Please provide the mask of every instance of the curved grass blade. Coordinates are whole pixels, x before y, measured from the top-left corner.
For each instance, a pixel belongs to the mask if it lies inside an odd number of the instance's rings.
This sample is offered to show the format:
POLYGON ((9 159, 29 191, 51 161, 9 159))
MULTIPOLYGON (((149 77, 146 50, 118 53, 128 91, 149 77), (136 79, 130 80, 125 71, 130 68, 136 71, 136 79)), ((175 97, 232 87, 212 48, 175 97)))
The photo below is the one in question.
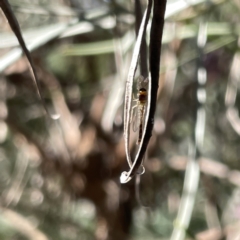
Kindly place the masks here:
POLYGON ((16 18, 14 14, 8 1, 6 0, 1 0, 0 2, 0 6, 2 9, 7 19, 12 30, 16 36, 22 49, 26 56, 30 65, 30 69, 31 69, 35 84, 36 84, 37 90, 44 108, 48 115, 53 119, 58 119, 59 117, 59 115, 50 113, 50 112, 47 107, 43 97, 40 89, 40 85, 34 65, 29 51, 27 48, 24 40, 21 33, 20 27, 16 18))
POLYGON ((134 175, 137 174, 138 170, 142 163, 142 160, 146 151, 147 146, 151 137, 154 121, 154 117, 156 106, 158 86, 160 65, 160 57, 162 36, 163 30, 165 10, 166 8, 166 0, 161 1, 155 0, 154 1, 153 14, 151 30, 150 37, 150 72, 151 76, 149 76, 149 84, 148 105, 146 111, 146 119, 143 131, 142 140, 141 142, 133 164, 129 172, 123 172, 120 179, 121 183, 125 183, 131 180, 134 175))
MULTIPOLYGON (((124 131, 125 149, 127 160, 130 167, 132 166, 132 161, 131 161, 129 145, 130 125, 131 110, 132 98, 132 92, 134 76, 136 71, 138 61, 139 53, 144 33, 146 31, 146 27, 148 22, 151 10, 152 2, 152 0, 149 0, 148 6, 147 9, 144 14, 139 32, 137 39, 137 41, 135 45, 132 59, 128 75, 128 78, 126 82, 125 102, 124 111, 124 131)), ((122 175, 123 177, 124 179, 125 172, 121 175, 120 181, 122 182, 122 175)))

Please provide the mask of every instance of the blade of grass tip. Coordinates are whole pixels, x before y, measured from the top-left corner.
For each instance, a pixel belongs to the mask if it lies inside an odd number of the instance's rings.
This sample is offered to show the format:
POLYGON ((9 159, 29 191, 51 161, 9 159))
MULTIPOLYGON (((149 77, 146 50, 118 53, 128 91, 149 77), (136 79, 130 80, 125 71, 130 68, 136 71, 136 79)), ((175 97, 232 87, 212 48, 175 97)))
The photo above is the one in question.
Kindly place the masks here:
MULTIPOLYGON (((129 145, 130 125, 131 108, 132 98, 132 92, 134 76, 136 71, 138 61, 139 53, 144 33, 146 30, 147 24, 150 16, 152 5, 152 0, 149 0, 148 5, 143 17, 141 25, 139 31, 136 43, 134 49, 132 59, 129 70, 128 77, 126 83, 124 113, 124 131, 125 149, 127 160, 130 168, 132 165, 132 161, 131 161, 129 145)), ((125 183, 131 179, 126 178, 127 174, 127 172, 123 172, 121 175, 120 180, 121 183, 125 183)))
POLYGON ((152 135, 152 131, 154 123, 154 118, 156 106, 159 76, 160 66, 160 61, 161 47, 163 31, 165 10, 166 8, 166 0, 161 1, 155 0, 154 1, 153 14, 151 30, 150 37, 150 53, 149 57, 150 65, 149 88, 148 101, 148 105, 146 111, 146 120, 144 126, 142 140, 141 142, 133 164, 129 172, 124 174, 121 182, 124 183, 128 182, 137 172, 142 163, 142 160, 146 151, 149 141, 152 135))
POLYGON ((21 47, 27 58, 30 65, 30 67, 37 89, 37 91, 39 95, 44 108, 48 115, 53 119, 58 119, 60 116, 57 114, 51 114, 47 107, 41 92, 40 89, 40 85, 39 81, 30 53, 27 48, 25 44, 24 40, 21 33, 20 27, 16 18, 14 14, 8 1, 6 0, 1 0, 0 2, 0 6, 2 9, 8 21, 10 26, 17 38, 21 47))

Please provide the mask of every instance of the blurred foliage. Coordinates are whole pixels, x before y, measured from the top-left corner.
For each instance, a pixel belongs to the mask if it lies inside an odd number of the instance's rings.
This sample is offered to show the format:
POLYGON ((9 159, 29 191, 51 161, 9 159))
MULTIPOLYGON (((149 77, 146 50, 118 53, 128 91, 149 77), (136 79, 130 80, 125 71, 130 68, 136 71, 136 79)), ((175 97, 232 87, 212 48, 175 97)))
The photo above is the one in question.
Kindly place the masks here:
MULTIPOLYGON (((127 168, 122 137, 124 84, 135 39, 134 28, 134 1, 118 0, 113 1, 87 0, 44 0, 26 1, 11 0, 10 3, 19 22, 26 42, 30 44, 40 34, 44 35, 48 29, 55 29, 65 23, 64 30, 56 36, 38 46, 32 53, 37 72, 42 84, 42 91, 49 106, 61 114, 61 119, 53 121, 45 113, 40 102, 25 58, 20 58, 3 71, 0 77, 0 240, 9 240, 32 239, 39 240, 112 239, 116 240, 169 239, 172 231, 182 193, 184 175, 188 154, 189 145, 194 131, 194 115, 196 108, 194 93, 198 63, 197 34, 200 21, 208 24, 208 36, 204 54, 204 66, 207 71, 207 81, 206 122, 204 144, 199 162, 202 173, 190 226, 186 231, 187 239, 239 239, 240 210, 240 197, 239 193, 240 181, 239 147, 240 141, 238 130, 239 125, 238 112, 240 100, 239 96, 234 97, 239 86, 240 66, 232 68, 235 59, 239 58, 240 8, 239 0, 190 1, 168 0, 167 16, 162 48, 161 75, 159 82, 159 95, 154 130, 145 161, 146 173, 142 176, 140 186, 140 195, 142 203, 148 207, 142 207, 136 197, 134 180, 124 186, 119 184, 120 173, 127 168), (228 85, 230 89, 230 102, 226 103, 225 96, 228 85)), ((3 16, 0 16, 0 66, 3 62, 4 57, 17 47, 17 42, 3 16)), ((136 148, 135 144, 136 140, 132 138, 132 152, 136 148)), ((142 1, 143 9, 147 1, 142 1)))

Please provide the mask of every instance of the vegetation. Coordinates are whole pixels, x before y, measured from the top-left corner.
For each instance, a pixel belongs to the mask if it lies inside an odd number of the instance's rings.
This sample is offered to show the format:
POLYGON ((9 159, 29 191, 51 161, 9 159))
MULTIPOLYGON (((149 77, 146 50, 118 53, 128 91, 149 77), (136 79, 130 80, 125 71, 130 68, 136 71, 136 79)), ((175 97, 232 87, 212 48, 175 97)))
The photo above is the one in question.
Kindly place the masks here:
MULTIPOLYGON (((107 1, 94 0, 90 1, 56 0, 46 1, 10 0, 10 6, 20 26, 23 37, 30 52, 43 100, 41 101, 27 60, 20 50, 18 39, 14 36, 11 16, 0 14, 0 195, 0 240, 20 240, 24 239, 39 240, 111 240, 194 239, 201 240, 240 239, 240 201, 239 192, 240 180, 239 147, 240 122, 238 112, 240 100, 238 96, 240 73, 239 37, 240 7, 239 0, 168 0, 165 15, 165 22, 162 42, 159 84, 153 132, 144 157, 145 174, 135 176, 127 184, 120 184, 121 173, 129 170, 124 145, 124 107, 125 86, 134 49, 142 17, 148 1, 111 0, 107 1)), ((152 20, 157 14, 151 13, 146 33, 146 49, 143 40, 137 69, 132 90, 135 98, 137 94, 137 82, 140 76, 148 77, 149 51, 157 51, 156 46, 149 47, 152 20)), ((129 125, 130 131, 130 157, 134 160, 139 147, 136 143, 137 133, 132 131, 132 121, 129 125)), ((6 14, 6 0, 0 0, 2 12, 6 14)))

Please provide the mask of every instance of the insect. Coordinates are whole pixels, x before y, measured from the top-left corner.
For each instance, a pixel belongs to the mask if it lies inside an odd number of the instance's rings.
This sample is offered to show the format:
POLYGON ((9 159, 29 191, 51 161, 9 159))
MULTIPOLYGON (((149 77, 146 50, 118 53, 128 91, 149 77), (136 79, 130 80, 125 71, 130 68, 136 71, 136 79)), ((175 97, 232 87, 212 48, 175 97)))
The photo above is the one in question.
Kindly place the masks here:
POLYGON ((137 88, 138 92, 137 95, 137 99, 132 100, 137 102, 137 104, 133 107, 132 112, 135 107, 138 110, 135 110, 135 114, 133 122, 133 130, 135 133, 138 129, 138 136, 137 143, 135 144, 139 145, 141 143, 143 131, 144 120, 145 110, 147 102, 148 96, 148 88, 147 90, 149 80, 148 79, 148 78, 145 79, 141 76, 139 77, 137 88))

